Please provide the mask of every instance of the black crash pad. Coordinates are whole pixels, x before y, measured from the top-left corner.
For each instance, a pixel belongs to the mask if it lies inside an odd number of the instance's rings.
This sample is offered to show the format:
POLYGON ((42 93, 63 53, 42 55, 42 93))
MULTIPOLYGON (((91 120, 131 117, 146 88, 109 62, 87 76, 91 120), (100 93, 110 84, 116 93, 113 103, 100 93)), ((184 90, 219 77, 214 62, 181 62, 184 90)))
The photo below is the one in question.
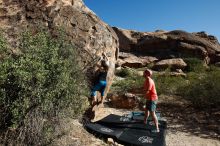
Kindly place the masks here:
MULTIPOLYGON (((139 112, 131 112, 132 116, 131 114, 133 120, 138 120, 143 121, 144 119, 145 113, 141 111, 139 112)), ((160 112, 156 112, 156 114, 159 121, 161 116, 160 113, 160 112)), ((148 120, 152 120, 151 114, 148 119, 148 120)))
POLYGON ((146 130, 128 129, 128 128, 124 130, 122 134, 118 137, 118 141, 122 144, 126 145, 141 146, 165 146, 165 130, 163 129, 161 129, 159 133, 150 132, 152 131, 150 130, 146 130))
MULTIPOLYGON (((111 114, 102 119, 96 122, 103 125, 107 125, 111 127, 122 127, 127 128, 131 127, 129 128, 146 129, 155 129, 155 125, 153 121, 148 119, 147 124, 143 124, 143 120, 139 120, 140 119, 142 119, 137 117, 139 116, 136 116, 138 120, 134 119, 135 118, 124 116, 122 116, 111 114)), ((165 129, 167 125, 166 122, 167 121, 158 120, 159 124, 159 128, 165 129)), ((141 114, 140 117, 142 117, 141 114)))
MULTIPOLYGON (((116 124, 109 124, 111 123, 104 124, 110 127, 119 128, 126 128, 135 129, 140 130, 138 129, 143 130, 152 130, 156 129, 155 125, 153 121, 147 121, 147 124, 141 123, 132 123, 116 124)), ((159 128, 162 129, 166 129, 167 127, 167 125, 165 121, 158 121, 159 123, 159 128)))
POLYGON ((92 133, 100 135, 100 134, 104 136, 105 137, 107 137, 116 138, 120 136, 124 129, 122 128, 116 128, 102 125, 95 123, 90 123, 86 125, 87 130, 92 133))
POLYGON ((112 124, 117 124, 132 123, 136 123, 140 121, 132 120, 132 117, 126 116, 122 116, 111 114, 109 115, 102 119, 98 121, 98 123, 105 124, 111 123, 112 124))
MULTIPOLYGON (((130 124, 139 123, 143 123, 144 119, 143 115, 126 115, 122 116, 111 114, 102 119, 98 121, 97 122, 97 123, 104 124, 130 124)), ((166 125, 166 122, 162 120, 158 120, 161 125, 166 125)), ((149 122, 150 121, 152 121, 150 117, 148 121, 148 123, 150 123, 151 126, 152 124, 152 122, 149 122)), ((158 116, 160 115, 158 112, 158 116)))
POLYGON ((165 144, 165 137, 167 125, 166 121, 158 120, 159 123, 160 133, 155 133, 151 131, 156 129, 153 121, 152 120, 148 120, 147 124, 144 124, 143 121, 133 119, 133 117, 129 116, 122 116, 111 114, 96 122, 85 125, 89 132, 93 133, 98 134, 104 138, 106 138, 110 137, 122 144, 126 145, 127 146, 131 145, 142 146, 142 145, 147 146, 164 146, 165 144))
MULTIPOLYGON (((130 112, 132 113, 122 116, 111 114, 104 118, 99 121, 101 124, 101 122, 104 123, 113 123, 117 124, 124 123, 138 123, 143 122, 144 118, 144 112, 130 112)), ((156 112, 156 114, 159 120, 160 120, 160 113, 158 112, 156 112)), ((152 120, 151 116, 150 115, 148 119, 151 120, 152 120)))

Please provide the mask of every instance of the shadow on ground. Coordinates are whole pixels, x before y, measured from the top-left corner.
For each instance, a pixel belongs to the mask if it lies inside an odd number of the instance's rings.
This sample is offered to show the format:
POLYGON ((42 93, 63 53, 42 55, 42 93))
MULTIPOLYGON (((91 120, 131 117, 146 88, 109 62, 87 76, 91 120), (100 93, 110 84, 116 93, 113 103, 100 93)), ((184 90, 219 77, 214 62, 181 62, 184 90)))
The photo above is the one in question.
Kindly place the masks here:
POLYGON ((166 118, 168 122, 168 128, 170 132, 175 133, 178 131, 180 131, 188 133, 193 134, 200 137, 205 138, 217 139, 220 140, 220 110, 218 109, 207 109, 203 110, 199 109, 196 109, 189 104, 181 102, 177 102, 173 101, 175 102, 164 102, 158 103, 158 111, 161 111, 162 116, 166 118))

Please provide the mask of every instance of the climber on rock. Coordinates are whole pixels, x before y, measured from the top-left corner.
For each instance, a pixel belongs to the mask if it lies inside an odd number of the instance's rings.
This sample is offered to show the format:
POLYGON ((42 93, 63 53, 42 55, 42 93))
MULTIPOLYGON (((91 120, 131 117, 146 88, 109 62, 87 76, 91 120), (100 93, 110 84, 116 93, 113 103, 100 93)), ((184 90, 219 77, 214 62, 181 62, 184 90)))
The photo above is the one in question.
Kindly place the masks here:
POLYGON ((98 104, 98 101, 96 96, 96 92, 99 91, 101 94, 101 104, 104 98, 105 90, 107 83, 107 75, 109 67, 109 61, 105 53, 103 53, 103 57, 100 60, 100 65, 97 65, 98 67, 97 73, 98 72, 96 84, 94 86, 91 91, 91 97, 92 103, 91 103, 93 107, 96 104, 98 104))

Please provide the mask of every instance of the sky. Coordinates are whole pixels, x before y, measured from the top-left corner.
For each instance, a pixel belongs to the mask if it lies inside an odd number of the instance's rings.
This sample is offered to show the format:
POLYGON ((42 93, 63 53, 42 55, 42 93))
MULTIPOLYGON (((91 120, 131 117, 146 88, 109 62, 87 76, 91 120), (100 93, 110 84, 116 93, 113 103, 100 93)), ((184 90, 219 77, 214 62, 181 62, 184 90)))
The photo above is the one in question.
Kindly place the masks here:
POLYGON ((84 0, 84 3, 102 20, 111 26, 119 27, 120 28, 146 32, 152 32, 156 30, 165 30, 169 31, 176 30, 183 30, 189 32, 196 32, 205 31, 207 34, 216 36, 220 42, 220 0, 84 0))

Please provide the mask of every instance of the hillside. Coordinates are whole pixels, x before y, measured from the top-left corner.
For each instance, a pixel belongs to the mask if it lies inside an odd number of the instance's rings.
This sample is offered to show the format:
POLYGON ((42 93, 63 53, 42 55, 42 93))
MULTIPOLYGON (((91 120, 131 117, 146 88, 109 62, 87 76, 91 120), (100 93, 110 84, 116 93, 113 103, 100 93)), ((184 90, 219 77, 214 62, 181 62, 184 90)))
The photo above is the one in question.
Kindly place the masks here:
POLYGON ((220 81, 220 45, 216 37, 203 31, 192 33, 181 30, 166 31, 160 30, 153 32, 140 32, 112 27, 104 22, 80 0, 0 0, 0 145, 97 145, 117 145, 113 142, 108 142, 87 132, 84 127, 87 122, 95 121, 104 117, 111 113, 122 115, 134 110, 141 110, 144 103, 142 89, 143 79, 142 74, 145 69, 152 69, 154 74, 153 78, 156 82, 159 99, 158 109, 168 121, 168 131, 166 139, 168 146, 181 145, 205 145, 216 146, 220 145, 219 139, 220 131, 219 127, 220 81), (98 94, 97 104, 91 105, 90 92, 97 78, 97 71, 104 56, 108 57, 108 70, 106 74, 106 84, 104 99, 98 94))

